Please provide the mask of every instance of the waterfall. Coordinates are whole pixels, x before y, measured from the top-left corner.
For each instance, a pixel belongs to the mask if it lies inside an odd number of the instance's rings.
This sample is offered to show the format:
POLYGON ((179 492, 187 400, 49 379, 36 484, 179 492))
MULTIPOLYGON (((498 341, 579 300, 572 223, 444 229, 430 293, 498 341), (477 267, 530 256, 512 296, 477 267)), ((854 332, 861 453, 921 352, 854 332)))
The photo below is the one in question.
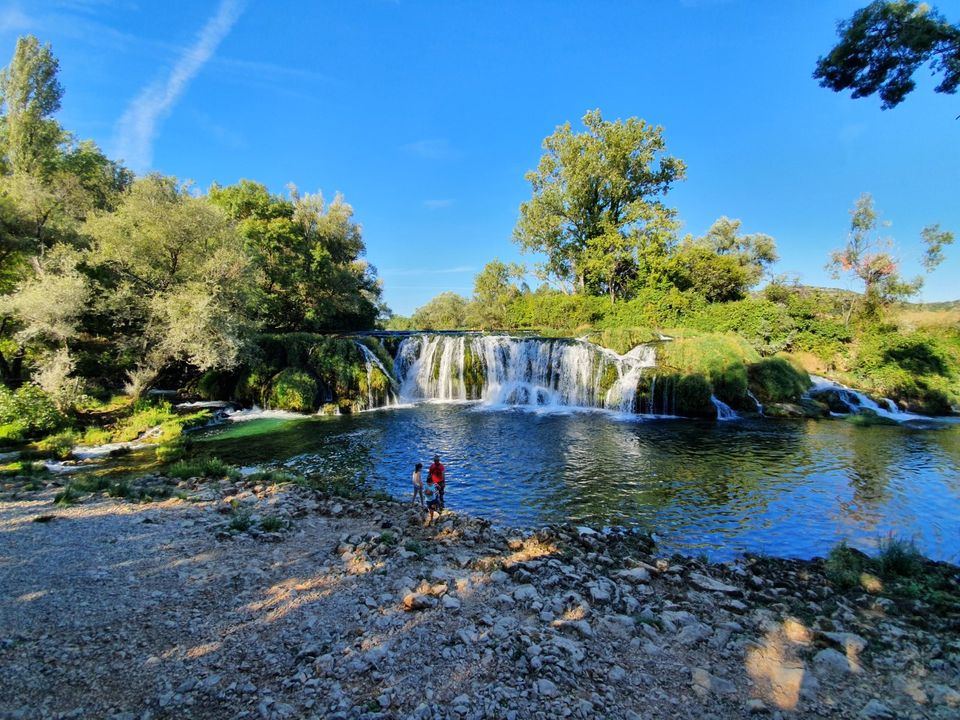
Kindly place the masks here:
POLYGON ((756 410, 759 415, 764 415, 764 410, 763 406, 755 395, 748 389, 746 394, 755 404, 756 410))
POLYGON ((388 406, 397 404, 397 396, 393 387, 394 382, 392 377, 376 354, 367 347, 363 342, 355 341, 355 345, 359 348, 364 358, 366 374, 367 396, 366 410, 381 406, 388 406), (375 371, 379 371, 388 385, 382 395, 383 403, 377 402, 380 398, 374 389, 375 371))
POLYGON ((407 337, 399 347, 394 367, 402 399, 452 401, 481 400, 487 404, 512 406, 604 408, 626 413, 637 412, 637 387, 644 370, 655 367, 656 354, 653 346, 639 346, 623 356, 581 340, 522 338, 504 336, 436 335, 407 337))
POLYGON ((922 416, 901 411, 890 399, 882 398, 882 406, 865 394, 824 377, 810 375, 813 384, 806 396, 815 398, 819 394, 831 392, 846 408, 849 413, 857 414, 865 409, 884 417, 900 422, 913 419, 922 418, 922 416))
POLYGON ((713 395, 711 395, 710 399, 717 411, 717 419, 723 421, 737 419, 739 417, 733 409, 713 395))

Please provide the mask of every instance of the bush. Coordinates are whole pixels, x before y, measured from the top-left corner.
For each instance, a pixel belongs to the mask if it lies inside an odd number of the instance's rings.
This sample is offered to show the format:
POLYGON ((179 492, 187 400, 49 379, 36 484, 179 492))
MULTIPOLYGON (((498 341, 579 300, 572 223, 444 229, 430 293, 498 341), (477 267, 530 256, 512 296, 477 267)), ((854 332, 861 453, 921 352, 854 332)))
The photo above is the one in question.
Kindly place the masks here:
POLYGON ((227 477, 233 479, 239 479, 240 472, 218 458, 214 457, 192 461, 180 461, 171 466, 165 473, 170 477, 180 479, 186 479, 194 477, 219 478, 227 477))
POLYGON ((57 408, 52 398, 36 385, 26 384, 13 392, 0 384, 0 426, 17 423, 23 426, 26 437, 35 437, 53 432, 66 424, 66 419, 57 408))
POLYGON ((272 408, 296 412, 307 412, 314 409, 318 391, 316 380, 305 372, 288 368, 279 373, 272 378, 268 405, 272 408))
POLYGON ((516 299, 507 309, 507 321, 511 327, 519 329, 537 329, 549 328, 573 331, 594 326, 606 317, 611 308, 610 300, 603 297, 580 295, 569 295, 552 291, 525 294, 516 299))
POLYGON ((252 473, 245 478, 250 482, 266 485, 277 485, 295 482, 298 480, 298 476, 279 470, 266 470, 252 473))
POLYGON ((762 299, 750 298, 733 302, 709 304, 683 320, 683 326, 705 331, 719 333, 734 332, 746 339, 756 351, 763 355, 770 355, 788 348, 795 333, 795 324, 786 309, 781 306, 762 299))
POLYGON ((74 446, 78 444, 80 436, 76 431, 71 430, 67 430, 56 434, 48 436, 38 441, 34 445, 35 449, 42 453, 47 453, 59 459, 65 459, 70 456, 74 446))
POLYGON ((914 577, 923 570, 924 558, 913 541, 896 538, 891 535, 879 543, 877 560, 879 564, 880 572, 884 577, 889 579, 914 577))
POLYGON ((841 588, 845 589, 856 587, 860 582, 860 578, 869 561, 869 557, 857 550, 848 546, 847 542, 843 541, 830 550, 825 565, 825 571, 828 579, 841 588))
POLYGON ((747 367, 747 371, 750 388, 759 401, 764 404, 787 402, 797 402, 804 393, 810 388, 811 384, 808 374, 803 370, 796 367, 784 358, 777 357, 762 360, 747 367))
POLYGON ((28 426, 24 423, 20 421, 15 421, 0 425, 0 443, 19 443, 26 439, 29 432, 28 426))
POLYGON ((260 523, 260 528, 265 532, 277 532, 283 529, 286 524, 283 519, 275 515, 268 515, 263 517, 260 523))

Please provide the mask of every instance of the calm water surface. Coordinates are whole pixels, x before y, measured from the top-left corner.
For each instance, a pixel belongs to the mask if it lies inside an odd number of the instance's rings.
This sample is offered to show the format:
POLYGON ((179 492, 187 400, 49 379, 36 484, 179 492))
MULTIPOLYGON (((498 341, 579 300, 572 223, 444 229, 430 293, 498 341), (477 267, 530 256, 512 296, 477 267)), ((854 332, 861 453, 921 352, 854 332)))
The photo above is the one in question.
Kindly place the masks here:
POLYGON ((792 557, 823 555, 841 538, 867 550, 890 533, 915 538, 927 555, 956 562, 960 557, 960 427, 956 423, 926 428, 856 427, 842 421, 779 421, 758 419, 722 423, 685 420, 624 418, 601 412, 546 414, 481 406, 426 404, 349 416, 281 420, 269 419, 234 423, 204 435, 200 447, 236 464, 287 467, 298 472, 363 477, 399 498, 409 494, 412 467, 417 460, 427 465, 436 451, 447 467, 447 507, 480 515, 506 525, 530 527, 566 520, 595 526, 637 526, 656 533, 662 548, 726 558, 748 551, 792 557))

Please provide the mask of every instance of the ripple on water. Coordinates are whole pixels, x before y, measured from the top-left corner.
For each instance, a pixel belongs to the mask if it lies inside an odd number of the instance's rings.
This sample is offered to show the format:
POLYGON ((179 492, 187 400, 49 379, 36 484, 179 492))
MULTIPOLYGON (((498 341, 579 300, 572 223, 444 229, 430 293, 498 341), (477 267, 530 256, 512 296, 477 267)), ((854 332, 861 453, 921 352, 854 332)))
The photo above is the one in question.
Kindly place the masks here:
POLYGON ((211 453, 243 465, 286 464, 299 471, 362 477, 401 498, 408 493, 414 462, 428 463, 439 452, 448 470, 448 505, 507 524, 532 527, 565 519, 595 526, 624 525, 656 530, 666 549, 706 551, 719 558, 747 551, 793 556, 823 555, 841 537, 867 548, 889 532, 916 537, 929 555, 955 560, 960 550, 956 521, 960 511, 960 426, 927 430, 900 427, 860 428, 841 422, 746 420, 725 424, 677 419, 626 418, 607 412, 540 413, 514 409, 496 410, 475 403, 454 405, 422 404, 389 412, 288 421, 276 419, 243 423, 243 433, 215 429, 198 439, 211 453))

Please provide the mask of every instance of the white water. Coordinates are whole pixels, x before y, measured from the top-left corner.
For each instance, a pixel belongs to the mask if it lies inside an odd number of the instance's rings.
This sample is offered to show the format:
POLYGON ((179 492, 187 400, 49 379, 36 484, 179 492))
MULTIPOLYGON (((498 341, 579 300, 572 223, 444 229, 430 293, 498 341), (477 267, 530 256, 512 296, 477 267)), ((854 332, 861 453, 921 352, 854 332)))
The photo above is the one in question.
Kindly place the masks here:
POLYGON ((762 404, 754 394, 748 389, 746 394, 755 404, 757 413, 763 416, 764 412, 764 408, 762 404))
POLYGON ((710 400, 717 410, 717 419, 720 421, 724 421, 738 419, 739 417, 733 409, 715 396, 711 395, 710 400))
POLYGON ((227 413, 226 418, 232 422, 239 422, 263 419, 293 419, 304 418, 303 414, 288 411, 263 409, 255 405, 251 408, 246 410, 241 410, 227 413))
POLYGON ((398 400, 392 386, 393 382, 392 377, 380 360, 364 343, 356 340, 355 344, 361 351, 364 357, 367 380, 367 400, 366 409, 371 409, 379 406, 387 406, 396 405, 398 400), (391 385, 383 399, 383 403, 379 403, 377 396, 373 388, 373 372, 375 369, 382 373, 384 377, 391 385))
POLYGON ((864 409, 872 410, 879 416, 885 417, 900 422, 919 419, 928 419, 924 416, 905 412, 900 410, 892 400, 883 397, 883 407, 865 394, 827 378, 811 375, 813 386, 808 392, 808 396, 813 397, 820 393, 828 391, 834 391, 839 399, 846 405, 850 413, 857 413, 864 409))
POLYGON ((626 413, 636 412, 637 386, 644 369, 655 367, 655 349, 651 346, 639 346, 622 356, 584 341, 520 338, 505 336, 451 336, 412 336, 401 343, 394 366, 402 400, 431 400, 449 402, 479 400, 491 406, 520 406, 554 409, 575 407, 608 409, 626 413))

